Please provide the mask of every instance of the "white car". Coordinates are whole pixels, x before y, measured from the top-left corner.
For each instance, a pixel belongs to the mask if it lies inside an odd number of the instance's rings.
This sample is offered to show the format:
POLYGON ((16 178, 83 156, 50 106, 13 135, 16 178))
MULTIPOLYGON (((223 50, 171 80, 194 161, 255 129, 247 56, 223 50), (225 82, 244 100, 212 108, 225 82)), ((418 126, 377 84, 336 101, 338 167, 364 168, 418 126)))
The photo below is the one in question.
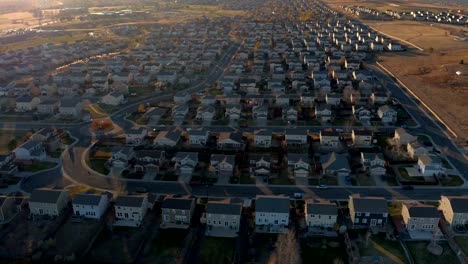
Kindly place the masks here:
POLYGON ((318 189, 327 189, 328 187, 326 185, 322 184, 318 185, 315 187, 318 189))

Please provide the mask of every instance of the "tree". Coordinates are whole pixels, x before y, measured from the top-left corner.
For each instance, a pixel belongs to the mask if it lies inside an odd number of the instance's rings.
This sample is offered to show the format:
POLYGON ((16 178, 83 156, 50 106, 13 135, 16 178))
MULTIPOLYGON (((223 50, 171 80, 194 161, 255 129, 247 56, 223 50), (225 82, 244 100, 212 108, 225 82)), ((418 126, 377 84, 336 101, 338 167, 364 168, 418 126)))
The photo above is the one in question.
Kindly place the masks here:
POLYGON ((289 231, 285 234, 279 235, 275 245, 276 245, 276 249, 271 258, 270 259, 270 263, 283 264, 297 264, 301 263, 300 251, 300 247, 297 241, 295 231, 291 230, 287 230, 289 231))
POLYGON ((12 139, 8 144, 8 149, 11 151, 15 149, 17 145, 17 141, 16 139, 12 139))

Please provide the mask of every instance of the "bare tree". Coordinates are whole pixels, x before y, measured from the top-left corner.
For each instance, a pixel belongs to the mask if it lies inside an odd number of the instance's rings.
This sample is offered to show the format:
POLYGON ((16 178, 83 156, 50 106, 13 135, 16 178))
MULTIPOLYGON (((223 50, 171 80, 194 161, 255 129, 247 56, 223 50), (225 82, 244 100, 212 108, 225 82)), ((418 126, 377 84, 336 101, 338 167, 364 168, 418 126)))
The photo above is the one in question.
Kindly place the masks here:
POLYGON ((290 230, 285 234, 279 235, 275 245, 276 249, 271 258, 270 259, 269 263, 282 264, 297 264, 301 263, 300 248, 298 241, 297 242, 295 231, 290 230))

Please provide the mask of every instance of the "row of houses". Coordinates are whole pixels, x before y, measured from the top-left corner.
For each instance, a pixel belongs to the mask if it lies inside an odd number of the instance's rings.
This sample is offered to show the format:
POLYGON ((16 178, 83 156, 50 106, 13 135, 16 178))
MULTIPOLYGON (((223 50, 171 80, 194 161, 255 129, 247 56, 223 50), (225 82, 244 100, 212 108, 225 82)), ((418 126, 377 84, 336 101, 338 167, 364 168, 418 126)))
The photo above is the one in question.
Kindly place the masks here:
MULTIPOLYGON (((114 212, 114 225, 139 226, 148 211, 153 208, 155 201, 154 195, 149 194, 133 196, 118 196, 114 199, 107 194, 78 194, 71 200, 67 191, 51 189, 37 189, 32 192, 29 202, 30 213, 35 216, 47 215, 52 216, 57 216, 63 213, 71 201, 74 216, 93 219, 100 219, 107 213, 112 201, 114 212)), ((442 216, 451 226, 464 225, 468 223, 468 212, 465 204, 468 200, 467 196, 441 196, 438 207, 416 202, 403 202, 401 206, 401 215, 402 223, 409 232, 416 231, 435 232, 442 216)), ((289 197, 282 196, 258 195, 252 208, 256 232, 273 233, 283 233, 293 226, 290 215, 292 209, 289 197)), ((248 203, 243 203, 228 199, 215 201, 208 201, 206 209, 201 218, 201 222, 207 225, 206 235, 219 236, 236 236, 240 229, 242 213, 248 203)), ((364 197, 357 194, 349 196, 348 204, 350 227, 356 229, 385 227, 389 221, 388 201, 381 197, 364 197)), ((343 215, 344 209, 329 201, 323 200, 306 200, 303 215, 307 228, 331 228, 336 231, 340 224, 344 224, 347 217, 343 215)), ((193 220, 196 202, 195 198, 185 197, 166 197, 161 204, 162 221, 160 228, 189 228, 193 220)), ((1 199, 2 203, 0 207, 2 211, 14 205, 6 197, 1 199)))

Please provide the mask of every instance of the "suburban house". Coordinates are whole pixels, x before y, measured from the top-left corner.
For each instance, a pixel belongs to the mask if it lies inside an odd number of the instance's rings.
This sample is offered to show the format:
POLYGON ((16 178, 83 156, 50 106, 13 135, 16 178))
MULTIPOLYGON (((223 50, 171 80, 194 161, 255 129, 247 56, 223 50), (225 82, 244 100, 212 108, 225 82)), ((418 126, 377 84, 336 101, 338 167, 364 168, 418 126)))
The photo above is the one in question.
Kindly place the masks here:
POLYGON ((60 100, 59 107, 59 114, 62 116, 70 116, 77 117, 81 115, 83 109, 83 105, 80 99, 74 98, 63 98, 60 100))
POLYGON ((332 152, 321 157, 321 163, 324 175, 343 177, 349 176, 349 175, 351 171, 349 164, 348 159, 346 154, 338 154, 334 152, 332 152))
POLYGON ((292 107, 291 107, 287 110, 285 112, 283 108, 283 120, 292 121, 297 121, 298 117, 298 112, 296 108, 292 107))
POLYGON ((418 141, 416 141, 407 144, 407 151, 409 156, 414 159, 418 159, 420 156, 425 155, 429 155, 429 150, 425 147, 418 141))
POLYGON ((265 179, 268 179, 271 175, 271 156, 269 155, 251 154, 250 156, 249 154, 250 164, 250 171, 251 175, 256 176, 261 176, 265 179))
POLYGON ((194 170, 198 163, 198 152, 178 152, 172 160, 176 162, 175 167, 180 173, 180 175, 185 176, 191 176, 194 170))
POLYGON ((49 98, 48 99, 42 100, 41 101, 37 106, 37 112, 43 114, 55 114, 59 107, 59 101, 55 99, 49 98))
POLYGON ((148 195, 143 195, 141 196, 118 196, 115 200, 114 206, 116 219, 115 220, 114 225, 119 226, 123 226, 136 227, 140 226, 145 216, 148 209, 148 195))
POLYGON ((260 129, 262 130, 255 130, 254 133, 254 137, 255 147, 262 148, 267 148, 271 147, 272 139, 272 133, 270 130, 264 129, 260 129))
POLYGON ((0 154, 0 173, 11 174, 15 172, 18 168, 14 161, 15 161, 15 158, 13 153, 8 153, 10 154, 0 154))
POLYGON ((173 118, 177 120, 184 119, 188 113, 189 112, 189 108, 188 105, 175 105, 172 109, 172 114, 173 118))
POLYGON ((358 194, 350 195, 348 204, 350 216, 354 227, 376 227, 374 226, 382 227, 386 225, 388 219, 387 202, 384 198, 380 197, 362 197, 358 194))
POLYGON ((239 120, 241 115, 241 107, 238 105, 228 105, 227 107, 226 105, 225 117, 229 118, 229 120, 239 120))
POLYGON ((104 96, 103 96, 101 101, 103 104, 115 106, 119 105, 123 103, 125 99, 123 93, 119 92, 112 92, 108 94, 104 96))
POLYGON ((157 173, 159 170, 159 168, 164 161, 165 159, 166 154, 164 150, 137 150, 139 151, 135 151, 135 157, 134 172, 157 173))
POLYGON ((464 225, 468 224, 468 195, 463 196, 441 196, 439 203, 439 209, 442 213, 445 219, 450 225, 455 226, 460 225, 464 225))
POLYGON ((320 142, 321 146, 336 148, 339 144, 339 140, 340 136, 339 132, 332 128, 330 129, 321 129, 319 134, 320 142))
POLYGON ((419 172, 421 172, 423 177, 424 176, 437 176, 445 173, 445 170, 443 166, 442 161, 439 156, 422 155, 418 157, 418 162, 417 164, 419 172))
POLYGON ((385 175, 386 173, 385 164, 385 160, 382 153, 367 153, 361 152, 361 163, 363 166, 363 168, 369 172, 371 176, 378 176, 385 175))
POLYGON ((414 136, 406 132, 407 131, 403 128, 397 128, 396 130, 395 128, 395 133, 393 138, 396 144, 400 146, 403 146, 413 142, 417 141, 417 137, 414 136))
POLYGON ((190 145, 194 145, 203 146, 207 143, 209 135, 209 131, 205 129, 192 129, 187 132, 189 140, 190 145))
MULTIPOLYGON (((415 203, 403 203, 402 206, 401 213, 403 222, 411 237, 415 231, 420 232, 435 232, 438 227, 440 216, 437 207, 430 205, 421 204, 415 203)), ((429 237, 432 239, 432 236, 429 237)))
POLYGON ((13 150, 14 156, 16 161, 22 161, 26 162, 34 160, 44 160, 46 157, 46 153, 45 148, 43 142, 39 140, 35 140, 31 137, 30 139, 20 145, 13 150))
POLYGON ((213 173, 214 175, 219 176, 225 176, 229 177, 233 176, 234 169, 235 165, 235 156, 233 155, 216 154, 212 154, 210 160, 210 166, 209 171, 213 173))
POLYGON ((4 196, 0 196, 0 223, 1 223, 8 220, 12 217, 13 217, 16 210, 15 207, 15 198, 13 197, 4 196))
POLYGON ((308 135, 308 131, 303 129, 293 128, 288 128, 290 129, 285 129, 285 140, 288 147, 298 148, 302 148, 307 146, 308 140, 307 141, 308 135))
POLYGON ((67 206, 70 200, 70 197, 68 192, 64 190, 42 188, 40 189, 36 189, 32 191, 29 201, 29 205, 30 211, 32 215, 38 215, 57 216, 61 215, 67 206))
POLYGON ((148 133, 148 131, 147 129, 143 127, 138 127, 140 128, 131 128, 126 130, 126 143, 130 145, 140 145, 144 143, 144 140, 148 133))
POLYGON ((160 226, 162 229, 169 228, 178 228, 185 229, 189 228, 195 207, 195 199, 191 198, 182 197, 180 198, 166 198, 163 202, 161 206, 162 210, 162 222, 160 226))
POLYGON ((221 134, 220 132, 217 142, 217 148, 220 150, 239 150, 243 149, 245 145, 244 145, 242 137, 243 137, 241 132, 222 132, 221 134))
POLYGON ((32 97, 28 95, 24 95, 17 98, 16 99, 16 110, 19 112, 25 112, 35 110, 40 102, 40 98, 38 97, 32 97))
POLYGON ((213 120, 216 111, 214 107, 210 105, 202 105, 198 107, 196 115, 196 119, 200 121, 209 122, 210 122, 213 120))
POLYGON ((206 222, 207 226, 206 233, 207 236, 222 237, 236 237, 240 229, 242 206, 240 203, 231 203, 229 199, 221 201, 210 201, 207 203, 206 216, 206 222))
POLYGON ((309 158, 307 154, 300 154, 288 153, 287 157, 288 165, 289 168, 292 173, 288 174, 296 177, 308 177, 311 169, 310 162, 309 158))
POLYGON ((352 132, 352 137, 353 145, 356 146, 363 147, 363 146, 367 147, 372 145, 372 138, 373 134, 372 130, 366 129, 353 129, 352 132))
POLYGON ((177 145, 181 138, 181 132, 178 130, 171 130, 169 131, 163 131, 159 132, 159 133, 154 140, 153 143, 154 144, 161 147, 174 147, 177 145))
POLYGON ((337 222, 338 214, 338 209, 337 205, 329 202, 320 201, 320 202, 310 200, 306 201, 305 212, 304 211, 306 224, 309 228, 314 227, 334 227, 337 222))
POLYGON ((322 122, 326 122, 330 120, 331 120, 332 113, 331 106, 329 105, 316 105, 315 108, 315 115, 317 119, 318 120, 322 122))
POLYGON ((133 148, 134 147, 116 147, 113 151, 112 156, 109 160, 109 164, 110 163, 112 167, 121 168, 125 168, 128 166, 128 162, 133 158, 135 154, 133 148))
POLYGON ((73 211, 75 216, 87 218, 100 219, 104 214, 106 212, 109 205, 109 199, 107 195, 89 194, 77 194, 73 199, 72 203, 73 207, 73 211))
POLYGON ((288 197, 268 195, 256 195, 255 214, 255 218, 256 232, 271 233, 283 233, 287 232, 289 223, 290 205, 290 201, 288 197))
POLYGON ((397 121, 397 111, 394 110, 394 109, 387 105, 383 105, 378 108, 377 114, 383 123, 393 123, 397 121))

